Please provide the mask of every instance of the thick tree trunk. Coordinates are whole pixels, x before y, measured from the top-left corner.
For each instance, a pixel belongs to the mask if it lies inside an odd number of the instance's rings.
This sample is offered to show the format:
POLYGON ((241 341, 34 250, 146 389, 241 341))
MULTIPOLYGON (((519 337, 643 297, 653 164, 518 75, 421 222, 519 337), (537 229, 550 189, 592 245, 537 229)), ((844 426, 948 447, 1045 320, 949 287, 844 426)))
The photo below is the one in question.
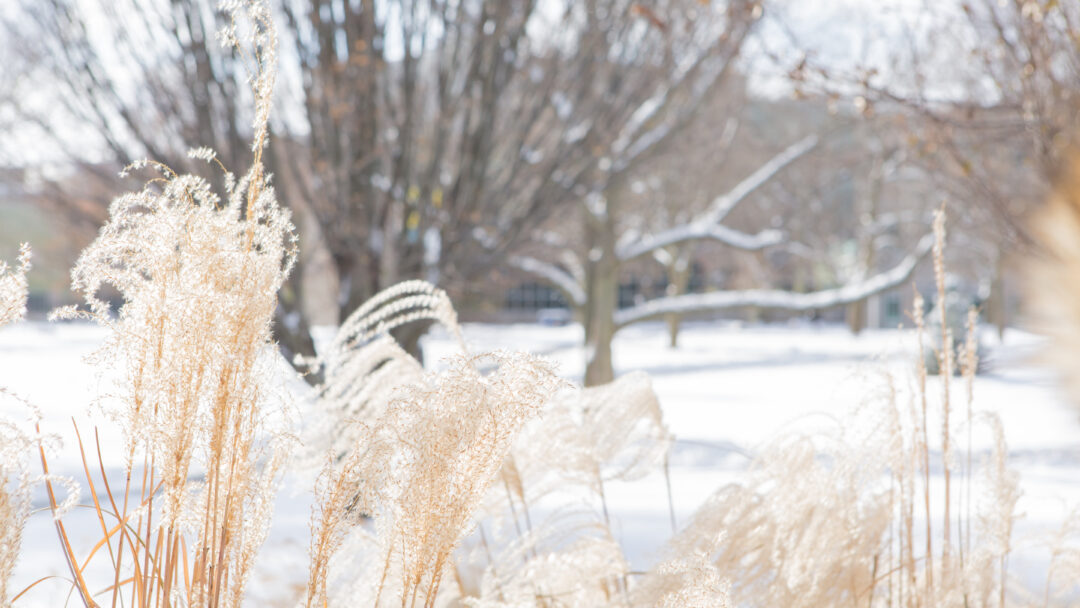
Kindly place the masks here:
POLYGON ((586 369, 584 381, 585 386, 594 386, 611 382, 614 378, 612 351, 612 342, 616 329, 614 318, 618 305, 618 286, 619 264, 615 252, 615 230, 610 214, 605 214, 604 218, 587 218, 587 242, 593 244, 597 259, 588 261, 586 283, 586 369))
POLYGON ((584 382, 585 386, 594 386, 611 382, 614 378, 612 351, 612 342, 615 331, 614 315, 617 305, 617 297, 618 289, 617 274, 605 270, 609 264, 594 264, 595 276, 591 277, 588 294, 589 300, 587 305, 590 309, 590 324, 586 332, 586 344, 587 362, 584 382))

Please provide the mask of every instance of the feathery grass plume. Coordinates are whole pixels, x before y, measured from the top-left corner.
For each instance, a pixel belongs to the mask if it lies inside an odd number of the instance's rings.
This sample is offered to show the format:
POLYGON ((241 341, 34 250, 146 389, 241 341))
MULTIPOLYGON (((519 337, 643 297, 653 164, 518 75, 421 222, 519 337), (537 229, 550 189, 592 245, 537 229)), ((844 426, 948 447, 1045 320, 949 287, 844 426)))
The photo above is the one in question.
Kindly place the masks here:
POLYGON ((634 589, 632 605, 660 608, 725 608, 730 605, 729 594, 730 584, 722 578, 718 569, 706 554, 690 554, 665 561, 649 572, 641 583, 634 589))
POLYGON ((329 348, 319 359, 306 362, 313 367, 322 366, 324 379, 316 393, 316 407, 324 413, 306 432, 308 445, 319 446, 320 455, 328 444, 337 459, 351 452, 359 439, 356 426, 347 423, 353 419, 373 420, 382 414, 398 387, 421 381, 424 371, 419 361, 402 349, 389 333, 394 329, 413 322, 433 320, 441 324, 455 336, 463 353, 465 349, 455 311, 445 292, 424 281, 415 280, 401 283, 382 291, 367 301, 343 322, 329 348))
POLYGON ((471 528, 473 515, 499 470, 517 432, 526 421, 537 413, 560 383, 548 362, 522 354, 493 353, 475 356, 461 355, 450 361, 449 369, 400 388, 383 412, 370 423, 358 422, 361 432, 352 452, 338 465, 330 457, 318 487, 319 503, 314 514, 307 606, 325 606, 331 594, 325 584, 330 562, 361 513, 374 517, 379 561, 378 578, 365 585, 368 597, 351 596, 350 602, 375 605, 433 606, 438 596, 444 572, 451 564, 452 553, 471 528), (479 370, 491 366, 495 370, 485 375, 479 370))
POLYGON ((24 243, 20 246, 20 250, 17 260, 17 266, 13 268, 8 266, 6 262, 0 260, 0 326, 23 319, 25 314, 28 295, 28 285, 26 275, 30 268, 31 250, 28 244, 24 243))
POLYGON ((1016 519, 1015 508, 1020 495, 1018 473, 1008 468, 1008 453, 1003 425, 999 417, 985 412, 984 419, 992 431, 994 441, 990 464, 983 469, 986 478, 983 506, 977 513, 977 527, 981 537, 979 547, 982 556, 973 556, 979 561, 983 561, 987 571, 997 571, 998 585, 994 599, 998 606, 1006 606, 1007 561, 1012 548, 1012 537, 1013 525, 1016 519))
POLYGON ((1055 190, 1046 203, 1032 218, 1031 228, 1040 246, 1040 251, 1027 262, 1025 287, 1027 311, 1045 335, 1051 338, 1045 354, 1048 361, 1059 370, 1062 383, 1074 404, 1080 405, 1080 304, 1080 193, 1080 155, 1076 155, 1062 174, 1055 190))
MULTIPOLYGON (((483 557, 479 596, 464 598, 472 606, 625 606, 630 599, 629 565, 614 535, 604 493, 604 483, 615 480, 631 481, 658 469, 672 441, 647 374, 631 373, 607 385, 565 391, 546 405, 541 417, 526 424, 502 466, 501 484, 496 484, 489 493, 481 514, 494 537, 482 537, 483 557), (585 489, 587 497, 598 497, 602 511, 568 507, 582 497, 578 489, 585 489), (549 514, 538 525, 534 523, 530 511, 538 502, 549 514)), ((468 573, 468 563, 458 568, 468 573)))
POLYGON ((353 312, 340 327, 332 345, 332 351, 335 356, 364 344, 379 335, 383 335, 400 326, 422 320, 433 320, 441 323, 460 340, 460 331, 455 310, 445 292, 423 280, 411 280, 402 282, 378 293, 353 312))
POLYGON ((478 597, 464 597, 462 603, 473 608, 514 608, 552 606, 625 606, 624 595, 619 586, 629 569, 622 548, 611 536, 605 524, 597 521, 575 522, 570 518, 561 518, 505 547, 488 565, 483 576, 478 597))
MULTIPOLYGON (((223 3, 231 22, 221 37, 245 58, 256 103, 252 167, 239 178, 225 170, 225 195, 216 194, 207 180, 193 175, 179 175, 159 163, 138 162, 130 169, 153 168, 159 174, 140 191, 120 196, 110 206, 108 220, 93 243, 81 255, 72 273, 73 288, 84 297, 87 310, 60 309, 57 317, 87 317, 113 331, 94 357, 99 365, 119 365, 124 371, 116 400, 103 404, 123 428, 128 482, 111 505, 132 527, 105 533, 117 575, 113 591, 114 601, 125 583, 130 585, 132 603, 139 606, 185 604, 195 606, 239 605, 256 550, 267 533, 276 481, 290 446, 270 384, 277 356, 270 329, 278 293, 296 258, 296 237, 288 212, 279 205, 261 162, 276 66, 274 25, 264 1, 223 3), (116 318, 99 294, 106 284, 117 291, 125 301, 116 318), (130 568, 135 573, 131 580, 119 573, 130 568), (204 476, 200 483, 188 482, 195 474, 204 476), (242 36, 240 22, 249 24, 242 36)), ((202 148, 191 156, 217 162, 212 153, 202 148)))
POLYGON ((10 583, 20 546, 25 525, 32 512, 32 493, 35 486, 42 484, 46 486, 56 526, 62 536, 63 530, 59 519, 77 505, 81 491, 80 486, 67 476, 33 472, 46 452, 55 452, 60 444, 59 436, 41 433, 37 428, 42 416, 33 404, 0 386, 0 455, 0 608, 9 608, 19 597, 45 579, 40 579, 21 590, 11 589, 10 583), (54 484, 60 486, 64 493, 62 498, 56 496, 54 484))
MULTIPOLYGON (((551 525, 534 528, 529 510, 551 493, 574 487, 583 488, 598 499, 602 517, 600 521, 590 520, 594 529, 604 532, 577 548, 616 546, 604 485, 615 480, 632 481, 658 469, 668 452, 672 438, 664 424, 658 400, 645 373, 629 373, 606 385, 567 391, 548 403, 541 418, 526 425, 507 457, 501 470, 502 488, 491 493, 485 510, 497 526, 505 518, 508 505, 513 532, 519 537, 520 555, 510 559, 522 561, 524 570, 507 568, 507 559, 501 559, 485 572, 485 580, 493 579, 497 568, 506 585, 512 585, 512 579, 532 572, 537 559, 551 561, 552 550, 544 548, 559 540, 544 535, 551 525)), ((584 583, 580 578, 531 578, 536 605, 545 605, 544 595, 554 589, 576 589, 581 592, 608 594, 614 589, 623 604, 630 586, 625 558, 615 562, 607 561, 604 571, 591 570, 584 583)), ((554 576, 557 570, 545 570, 547 576, 554 576)))
MULTIPOLYGON (((928 401, 926 357, 924 339, 925 332, 924 301, 922 295, 916 292, 912 307, 912 315, 916 328, 916 338, 918 346, 918 355, 916 361, 916 390, 920 406, 918 414, 912 420, 913 432, 912 447, 918 461, 918 468, 923 474, 922 480, 923 510, 925 536, 926 565, 923 570, 928 578, 923 589, 931 589, 933 585, 933 575, 934 569, 931 498, 930 473, 929 405, 928 401)), ((913 591, 917 572, 912 562, 909 571, 913 591)), ((913 538, 909 550, 914 551, 913 538)), ((914 561, 913 552, 910 557, 914 561)))
MULTIPOLYGON (((31 509, 31 493, 34 478, 27 457, 35 449, 32 439, 16 422, 0 416, 0 523, 0 607, 8 608, 13 600, 14 593, 8 587, 19 552, 24 528, 31 509)), ((0 402, 7 396, 4 392, 0 392, 0 402)))
POLYGON ((569 391, 547 405, 542 419, 528 426, 515 444, 503 473, 504 479, 523 505, 537 500, 552 490, 570 483, 586 487, 600 497, 606 520, 608 516, 603 484, 614 480, 633 481, 656 469, 666 456, 672 438, 664 423, 659 403, 647 373, 633 372, 605 385, 569 391))
POLYGON ((879 560, 884 555, 883 536, 890 523, 892 505, 879 487, 887 462, 877 441, 853 441, 840 437, 819 449, 810 438, 796 437, 785 438, 763 452, 749 471, 746 483, 720 489, 699 509, 682 531, 671 540, 667 549, 673 560, 682 556, 707 555, 723 577, 731 581, 731 602, 737 605, 768 606, 830 606, 870 604, 879 560))
MULTIPOLYGON (((20 548, 23 530, 31 509, 31 492, 33 481, 26 455, 33 452, 33 441, 20 424, 6 416, 0 416, 0 607, 6 608, 10 606, 13 598, 8 586, 20 548)), ((5 262, 0 261, 0 326, 21 320, 25 314, 28 293, 26 276, 30 263, 30 248, 24 243, 20 249, 18 268, 10 269, 5 262)), ((16 398, 0 386, 0 401, 16 398)))
POLYGON ((951 406, 950 387, 955 354, 952 333, 948 326, 947 295, 945 284, 945 267, 944 256, 946 233, 946 219, 944 206, 934 214, 933 229, 934 237, 933 260, 935 280, 938 296, 938 307, 941 325, 940 344, 938 348, 938 366, 942 392, 941 406, 942 424, 941 440, 945 498, 944 505, 942 541, 942 563, 944 569, 949 567, 952 543, 951 530, 951 492, 953 456, 951 441, 952 429, 950 423, 951 406))
MULTIPOLYGON (((961 491, 961 511, 958 515, 958 521, 966 514, 970 515, 970 509, 973 501, 972 486, 974 472, 973 465, 974 399, 974 381, 980 365, 978 331, 978 310, 972 305, 968 311, 966 322, 967 329, 965 341, 961 346, 958 356, 960 363, 960 368, 966 391, 966 410, 965 425, 967 432, 967 441, 966 458, 963 466, 966 482, 961 491)), ((958 526, 961 556, 962 562, 964 553, 971 553, 971 518, 967 517, 962 526, 958 526)))

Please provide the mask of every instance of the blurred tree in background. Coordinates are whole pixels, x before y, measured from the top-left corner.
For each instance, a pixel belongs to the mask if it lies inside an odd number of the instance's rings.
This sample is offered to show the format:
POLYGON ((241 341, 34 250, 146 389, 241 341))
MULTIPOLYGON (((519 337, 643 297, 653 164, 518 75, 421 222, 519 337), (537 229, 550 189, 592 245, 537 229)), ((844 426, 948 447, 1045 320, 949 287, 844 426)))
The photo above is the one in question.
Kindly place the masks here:
MULTIPOLYGON (((867 51, 843 62, 818 49, 843 39, 822 30, 815 40, 799 40, 800 12, 819 10, 802 3, 691 0, 550 2, 535 0, 276 0, 282 31, 277 117, 267 160, 301 233, 302 259, 280 297, 277 336, 287 354, 314 352, 311 326, 336 324, 373 293, 405 278, 425 278, 456 294, 491 288, 496 277, 531 275, 561 291, 584 325, 589 355, 589 384, 612 378, 611 340, 618 328, 644 319, 666 319, 674 346, 683 316, 727 310, 776 310, 815 314, 821 306, 844 307, 853 332, 866 326, 868 298, 905 280, 906 253, 919 241, 928 211, 947 199, 959 217, 951 224, 986 294, 985 312, 1004 326, 1007 250, 1030 245, 1023 224, 1027 208, 1040 199, 1073 141, 1077 102, 1080 5, 1049 0, 970 0, 886 16, 897 24, 895 36, 865 34, 867 51), (620 305, 620 281, 629 273, 655 272, 664 276, 664 292, 620 305), (785 109, 749 90, 770 70, 781 75, 772 96, 808 99, 785 109), (728 293, 706 298, 691 281, 694 267, 710 272, 705 288, 728 293)), ((250 117, 242 58, 222 50, 214 34, 222 24, 215 0, 16 0, 0 9, 0 129, 13 135, 0 142, 0 164, 37 168, 34 201, 77 242, 95 231, 124 164, 146 156, 185 171, 211 171, 186 158, 188 147, 209 146, 235 171, 250 147, 250 117)), ((423 326, 397 335, 415 353, 423 326)))
MULTIPOLYGON (((290 351, 311 353, 310 324, 334 322, 378 290, 407 277, 430 278, 447 287, 480 277, 532 234, 534 228, 564 205, 584 199, 627 175, 685 127, 698 107, 724 79, 762 8, 752 0, 709 3, 675 0, 651 7, 623 0, 575 3, 334 0, 283 0, 278 7, 287 26, 280 52, 284 82, 269 162, 285 199, 295 211, 304 243, 304 260, 282 297, 280 339, 290 351), (330 268, 333 313, 316 319, 306 300, 306 269, 330 268)), ((7 52, 19 55, 22 72, 9 74, 13 86, 25 89, 10 106, 85 175, 112 185, 117 168, 144 156, 185 171, 192 167, 185 153, 189 146, 212 146, 226 165, 234 169, 250 143, 243 70, 236 57, 221 50, 213 34, 220 24, 214 0, 131 1, 37 0, 20 2, 4 18, 7 52)), ((106 197, 86 202, 84 189, 52 180, 44 198, 74 226, 89 227, 101 220, 106 197)))

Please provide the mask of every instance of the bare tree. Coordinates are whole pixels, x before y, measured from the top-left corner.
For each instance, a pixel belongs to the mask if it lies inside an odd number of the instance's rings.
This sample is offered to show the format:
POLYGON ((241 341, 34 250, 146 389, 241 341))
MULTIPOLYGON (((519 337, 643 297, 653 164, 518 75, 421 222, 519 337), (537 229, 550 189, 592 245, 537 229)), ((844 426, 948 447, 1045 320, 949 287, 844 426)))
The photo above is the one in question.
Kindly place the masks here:
MULTIPOLYGON (((910 145, 945 169, 972 179, 986 177, 976 161, 983 152, 1009 144, 1012 153, 1021 153, 1037 172, 1053 176, 1064 152, 1072 145, 1070 114, 1078 81, 1075 40, 1078 8, 1072 3, 1026 1, 966 0, 960 2, 928 5, 922 10, 889 12, 891 35, 864 41, 862 58, 843 63, 814 45, 813 39, 828 39, 829 33, 809 37, 791 23, 784 24, 791 38, 773 58, 785 70, 796 97, 820 95, 831 105, 852 107, 870 118, 879 113, 906 113, 910 118, 910 145)), ((1010 209, 999 208, 1004 222, 1010 209)))
POLYGON ((796 141, 726 192, 712 199, 706 209, 678 225, 654 232, 618 231, 614 208, 606 199, 594 200, 588 210, 587 240, 591 259, 551 264, 532 257, 518 257, 512 261, 520 268, 544 278, 560 289, 571 303, 580 310, 586 329, 587 365, 585 382, 590 385, 606 383, 614 377, 611 345, 615 332, 629 324, 668 316, 720 311, 746 307, 792 311, 820 310, 861 301, 872 295, 897 286, 908 280, 920 259, 931 249, 932 238, 928 235, 921 240, 915 250, 892 268, 873 275, 860 277, 843 286, 806 293, 770 289, 724 290, 711 293, 669 295, 619 310, 617 300, 620 265, 659 251, 703 241, 715 241, 736 250, 752 252, 785 244, 785 234, 773 228, 751 233, 732 228, 724 223, 733 210, 753 192, 776 177, 785 167, 807 154, 818 144, 818 137, 812 135, 796 141), (572 270, 583 266, 588 269, 583 273, 572 270))
MULTIPOLYGON (((486 0, 467 1, 280 0, 288 37, 282 44, 283 107, 268 158, 280 186, 301 221, 305 250, 324 251, 337 284, 339 317, 386 285, 411 276, 433 279, 450 289, 477 279, 512 255, 543 221, 563 205, 594 201, 675 139, 729 73, 763 7, 755 0, 702 3, 691 0, 668 0, 647 6, 630 0, 596 0, 566 4, 486 0)), ((30 57, 25 87, 38 87, 49 100, 21 108, 60 149, 79 159, 106 181, 112 170, 144 155, 187 170, 186 148, 201 145, 216 147, 227 165, 241 157, 250 136, 244 113, 242 71, 236 58, 219 50, 212 36, 219 22, 210 0, 102 1, 24 0, 4 29, 12 48, 30 57), (91 146, 73 146, 71 124, 90 135, 91 146)), ((309 352, 312 347, 304 305, 305 263, 281 297, 279 339, 290 351, 309 352)), ((587 267, 590 275, 606 281, 609 257, 587 267)), ((65 213, 86 218, 85 210, 67 203, 65 213)), ((603 214, 591 214, 590 224, 602 223, 603 214)))
POLYGON ((932 3, 892 24, 901 34, 873 41, 878 46, 862 54, 876 59, 841 66, 825 58, 806 40, 794 35, 789 48, 797 51, 780 58, 799 94, 823 94, 835 102, 852 103, 869 115, 877 109, 909 116, 909 162, 920 164, 925 173, 952 202, 953 208, 963 207, 962 224, 952 226, 980 244, 989 292, 984 312, 1002 331, 1007 319, 1005 277, 1010 252, 1030 250, 1036 243, 1028 236, 1027 217, 1031 209, 1044 200, 1063 163, 1077 144, 1075 109, 1080 98, 1080 52, 1075 42, 1080 34, 1080 5, 1074 2, 1022 0, 967 0, 957 3, 932 3))

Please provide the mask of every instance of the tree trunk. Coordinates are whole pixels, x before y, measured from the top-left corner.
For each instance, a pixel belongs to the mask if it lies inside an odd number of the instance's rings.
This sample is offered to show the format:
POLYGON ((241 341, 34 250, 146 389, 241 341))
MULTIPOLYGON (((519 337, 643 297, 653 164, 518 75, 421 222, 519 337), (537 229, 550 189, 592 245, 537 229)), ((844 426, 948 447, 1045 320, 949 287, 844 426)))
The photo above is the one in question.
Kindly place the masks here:
MULTIPOLYGON (((856 256, 857 273, 855 279, 862 280, 873 272, 876 261, 875 237, 873 228, 877 218, 884 178, 885 160, 880 154, 875 160, 868 175, 864 193, 860 198, 857 211, 859 214, 856 256)), ((868 298, 849 304, 846 308, 846 320, 852 334, 858 336, 867 325, 867 316, 868 298)))
POLYGON ((298 362, 297 357, 312 358, 317 354, 307 318, 301 313, 302 287, 302 277, 297 273, 293 273, 278 293, 278 304, 275 310, 275 318, 272 328, 274 340, 278 343, 280 351, 287 361, 303 374, 303 378, 311 385, 316 385, 322 381, 321 373, 306 373, 306 367, 298 362))
POLYGON ((867 324, 867 311, 868 299, 864 299, 850 304, 846 308, 845 315, 848 326, 853 335, 858 336, 867 324))
POLYGON ((594 386, 608 383, 614 380, 612 353, 612 342, 616 329, 614 318, 618 305, 618 286, 619 264, 615 252, 616 235, 610 213, 606 213, 603 218, 588 217, 587 222, 587 242, 593 245, 596 259, 590 259, 587 267, 586 286, 586 369, 584 381, 585 386, 594 386))
MULTIPOLYGON (((673 262, 667 267, 668 280, 667 295, 672 296, 686 294, 691 274, 691 265, 687 255, 683 254, 676 256, 673 262)), ((676 313, 670 313, 666 317, 669 335, 669 346, 676 349, 678 345, 678 336, 683 315, 676 313)))
POLYGON ((586 344, 587 362, 584 382, 585 386, 594 386, 612 382, 614 376, 611 344, 615 333, 614 315, 617 305, 618 282, 616 272, 604 270, 611 265, 598 263, 591 266, 595 275, 591 277, 588 295, 591 321, 586 333, 586 344))
POLYGON ((989 322, 996 326, 999 336, 999 340, 1003 340, 1007 321, 1007 311, 1004 278, 1004 269, 1003 256, 999 253, 995 266, 989 295, 986 304, 986 317, 989 322))

